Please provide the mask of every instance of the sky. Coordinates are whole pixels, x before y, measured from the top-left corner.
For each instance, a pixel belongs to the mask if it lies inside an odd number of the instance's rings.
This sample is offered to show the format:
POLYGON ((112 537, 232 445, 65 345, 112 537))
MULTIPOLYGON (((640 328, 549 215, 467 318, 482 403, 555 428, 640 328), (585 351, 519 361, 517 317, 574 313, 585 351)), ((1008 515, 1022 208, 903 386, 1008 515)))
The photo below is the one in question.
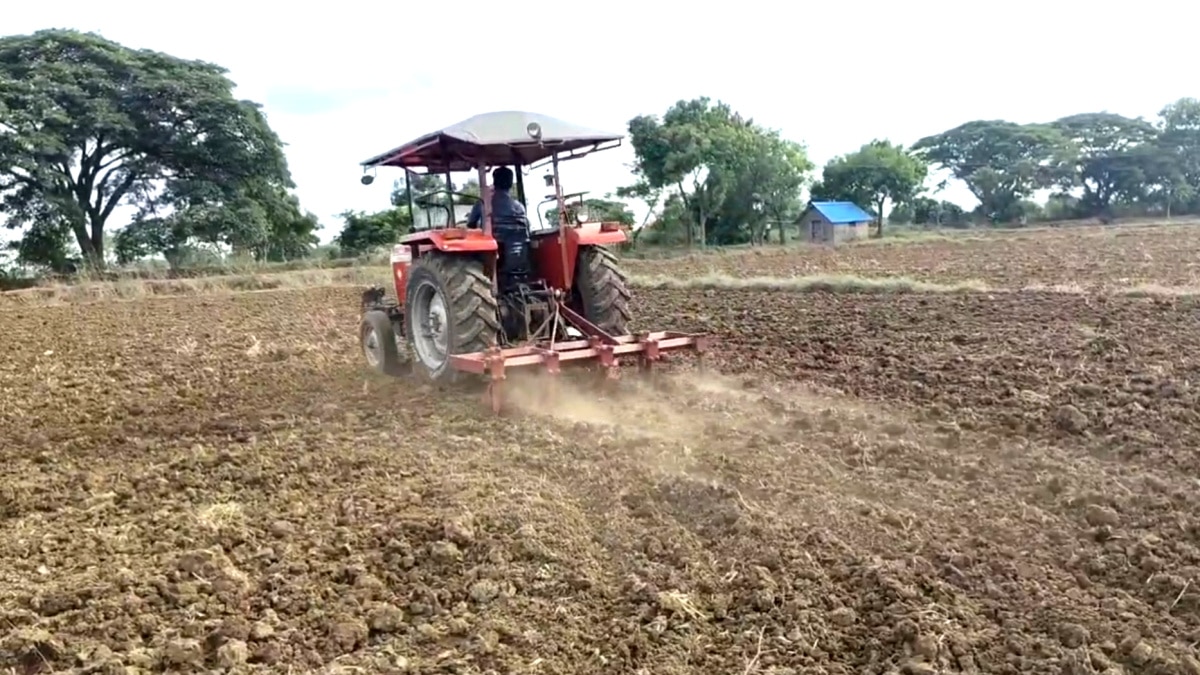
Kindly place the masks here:
MULTIPOLYGON (((877 137, 907 144, 974 119, 1005 119, 1022 123, 1052 120, 1072 113, 1102 111, 1153 118, 1164 105, 1183 96, 1200 96, 1200 82, 1185 76, 1193 62, 1193 30, 1200 8, 1187 3, 1145 0, 1132 7, 1074 0, 1011 0, 1000 4, 933 0, 794 3, 763 0, 688 4, 658 0, 484 2, 460 0, 454 5, 374 0, 293 5, 215 0, 164 11, 164 4, 130 0, 103 3, 65 0, 49 4, 9 2, 0 16, 0 34, 27 33, 48 27, 93 31, 124 44, 217 63, 228 69, 238 97, 262 102, 271 125, 283 140, 302 206, 320 217, 326 243, 338 232, 340 211, 385 209, 395 169, 382 169, 373 186, 360 185, 361 160, 483 111, 530 110, 598 129, 622 132, 631 116, 663 113, 675 101, 708 95, 804 144, 818 166, 877 137)), ((631 182, 629 146, 563 164, 562 179, 568 191, 588 190, 597 196, 631 182)), ((958 184, 939 195, 970 207, 975 201, 958 184)))

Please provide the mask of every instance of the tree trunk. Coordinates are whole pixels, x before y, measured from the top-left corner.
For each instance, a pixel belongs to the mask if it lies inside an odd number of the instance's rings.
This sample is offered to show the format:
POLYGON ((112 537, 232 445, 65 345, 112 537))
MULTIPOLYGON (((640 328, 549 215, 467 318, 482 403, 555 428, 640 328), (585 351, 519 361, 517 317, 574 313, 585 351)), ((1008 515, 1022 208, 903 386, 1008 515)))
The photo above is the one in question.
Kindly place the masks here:
POLYGON ((93 270, 99 270, 103 269, 103 240, 97 248, 94 237, 90 236, 87 225, 80 223, 72 223, 72 230, 76 238, 76 242, 79 247, 86 267, 93 270))
POLYGON ((884 220, 883 210, 886 202, 886 197, 879 200, 877 204, 877 221, 876 238, 883 238, 884 220))
MULTIPOLYGON (((685 237, 686 247, 689 249, 693 248, 694 242, 694 237, 693 224, 690 220, 686 220, 685 237)), ((686 193, 683 188, 681 180, 677 185, 679 191, 680 197, 684 204, 685 211, 690 217, 691 211, 691 202, 688 198, 686 193)))
POLYGON ((101 219, 94 219, 91 223, 91 246, 92 264, 94 268, 99 270, 106 268, 104 229, 105 221, 101 219))

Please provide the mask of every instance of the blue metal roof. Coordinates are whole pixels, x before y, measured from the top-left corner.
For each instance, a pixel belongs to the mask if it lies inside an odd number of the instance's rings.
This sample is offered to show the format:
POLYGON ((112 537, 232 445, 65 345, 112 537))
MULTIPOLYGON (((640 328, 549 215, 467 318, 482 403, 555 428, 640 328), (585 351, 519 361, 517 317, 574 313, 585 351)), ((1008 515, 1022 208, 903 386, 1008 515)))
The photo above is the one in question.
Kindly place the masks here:
POLYGON ((815 201, 810 203, 810 207, 816 210, 832 224, 847 224, 873 221, 875 219, 870 214, 852 202, 846 201, 815 201))

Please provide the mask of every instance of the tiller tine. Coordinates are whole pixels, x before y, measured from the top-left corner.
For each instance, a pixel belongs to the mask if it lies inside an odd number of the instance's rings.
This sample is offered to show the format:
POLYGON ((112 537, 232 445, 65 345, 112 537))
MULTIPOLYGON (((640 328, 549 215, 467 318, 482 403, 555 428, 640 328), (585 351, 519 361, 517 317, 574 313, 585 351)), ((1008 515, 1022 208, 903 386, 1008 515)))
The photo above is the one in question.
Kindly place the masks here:
POLYGON ((496 348, 483 353, 485 369, 484 373, 488 375, 488 382, 485 394, 485 402, 491 409, 494 414, 499 414, 503 408, 504 388, 506 378, 504 357, 500 349, 496 348))
MULTIPOLYGON (((711 337, 704 335, 664 331, 634 335, 612 336, 604 334, 556 343, 544 342, 503 349, 498 347, 482 352, 450 356, 451 366, 457 370, 487 376, 488 384, 483 400, 496 414, 503 409, 506 374, 509 368, 539 367, 551 383, 560 372, 563 365, 571 364, 582 365, 590 362, 598 364, 605 385, 609 386, 620 378, 620 356, 629 355, 638 361, 639 370, 652 372, 654 363, 662 358, 663 352, 687 350, 703 354, 709 347, 711 337)), ((547 393, 553 389, 547 386, 547 393)))
POLYGON ((559 372, 543 369, 540 374, 538 384, 537 401, 539 406, 545 407, 549 407, 560 399, 560 388, 559 372))

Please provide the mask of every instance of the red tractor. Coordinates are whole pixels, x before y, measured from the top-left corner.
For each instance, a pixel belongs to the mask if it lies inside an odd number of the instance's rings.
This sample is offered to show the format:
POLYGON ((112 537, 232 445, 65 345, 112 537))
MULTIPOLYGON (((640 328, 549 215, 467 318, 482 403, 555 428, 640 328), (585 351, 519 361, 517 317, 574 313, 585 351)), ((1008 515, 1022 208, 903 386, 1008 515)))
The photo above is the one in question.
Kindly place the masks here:
MULTIPOLYGON (((622 136, 587 129, 543 115, 520 112, 496 112, 476 116, 420 138, 363 162, 364 172, 383 166, 404 168, 407 185, 410 173, 445 174, 447 190, 415 199, 408 190, 415 231, 402 237, 392 250, 391 261, 396 298, 388 299, 382 286, 364 291, 360 339, 368 365, 381 372, 400 376, 406 369, 434 382, 449 382, 466 373, 488 377, 487 399, 494 411, 500 411, 506 368, 539 365, 546 373, 557 374, 564 363, 596 363, 610 379, 616 377, 621 356, 631 356, 646 370, 666 351, 683 348, 703 352, 708 343, 706 336, 671 332, 628 334, 631 317, 626 279, 608 246, 626 241, 626 232, 620 223, 590 222, 580 206, 570 204, 559 183, 559 163, 620 145, 622 136), (551 166, 544 183, 554 192, 543 201, 556 204, 557 222, 530 228, 522 169, 551 166), (463 223, 463 195, 453 191, 452 172, 476 171, 481 194, 463 223), (487 183, 487 169, 493 168, 494 186, 487 183), (516 178, 514 197, 509 189, 513 174, 516 178)), ((364 173, 363 184, 372 183, 373 175, 364 173)))

